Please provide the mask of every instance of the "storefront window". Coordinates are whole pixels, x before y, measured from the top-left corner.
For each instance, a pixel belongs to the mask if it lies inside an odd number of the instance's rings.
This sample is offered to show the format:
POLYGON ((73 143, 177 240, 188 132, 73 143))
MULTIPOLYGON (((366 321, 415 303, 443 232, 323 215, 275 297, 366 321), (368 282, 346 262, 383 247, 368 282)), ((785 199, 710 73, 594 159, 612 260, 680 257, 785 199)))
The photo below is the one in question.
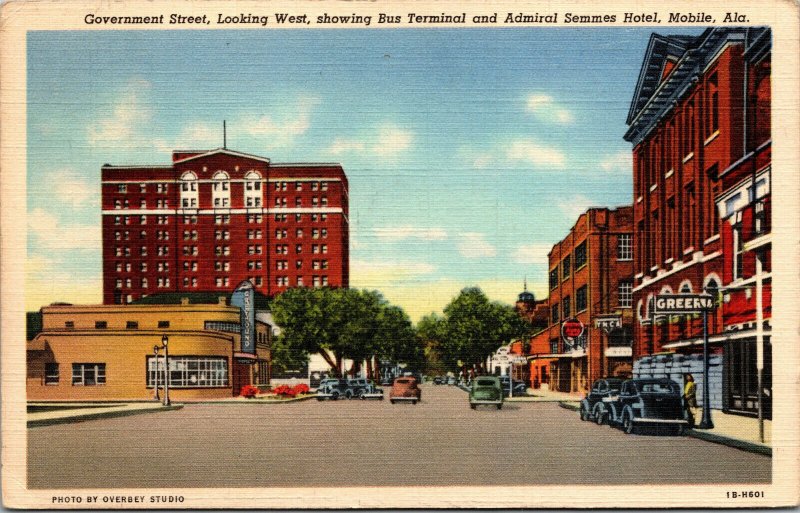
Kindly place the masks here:
MULTIPOLYGON (((169 363, 170 387, 181 388, 222 387, 228 386, 228 367, 227 358, 221 357, 169 356, 169 363)), ((155 386, 156 370, 155 357, 149 356, 147 362, 147 387, 155 386)), ((158 356, 158 379, 159 385, 164 384, 164 356, 158 356)))

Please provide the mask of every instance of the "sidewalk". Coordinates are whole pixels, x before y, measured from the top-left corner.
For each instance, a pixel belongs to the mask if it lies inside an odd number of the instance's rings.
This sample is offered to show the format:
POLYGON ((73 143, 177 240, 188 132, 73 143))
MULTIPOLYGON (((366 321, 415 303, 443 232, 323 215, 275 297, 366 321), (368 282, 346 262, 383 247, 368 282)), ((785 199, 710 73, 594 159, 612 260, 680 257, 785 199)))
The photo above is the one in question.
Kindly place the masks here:
POLYGON ((159 403, 153 402, 138 402, 134 403, 116 403, 104 405, 96 403, 64 403, 60 404, 50 403, 29 403, 28 407, 40 407, 44 410, 27 413, 27 428, 66 423, 79 422, 104 418, 109 418, 164 411, 168 411, 183 408, 183 404, 173 404, 166 407, 159 403))
MULTIPOLYGON (((687 431, 688 436, 760 454, 771 456, 772 452, 771 443, 771 421, 764 420, 764 442, 759 441, 759 427, 757 418, 725 413, 720 410, 711 410, 711 416, 714 428, 709 430, 693 429, 687 431)), ((582 395, 538 389, 529 389, 528 393, 537 396, 508 399, 514 401, 541 402, 557 402, 564 408, 577 411, 582 395)), ((699 414, 696 422, 700 421, 699 414)))

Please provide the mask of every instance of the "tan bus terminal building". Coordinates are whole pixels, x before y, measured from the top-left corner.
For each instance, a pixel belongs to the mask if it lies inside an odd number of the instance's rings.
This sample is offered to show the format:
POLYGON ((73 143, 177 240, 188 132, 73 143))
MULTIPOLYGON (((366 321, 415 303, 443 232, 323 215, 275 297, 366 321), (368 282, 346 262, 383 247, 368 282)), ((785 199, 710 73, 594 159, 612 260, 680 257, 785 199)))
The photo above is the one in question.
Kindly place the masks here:
POLYGON ((41 331, 27 343, 27 399, 41 401, 93 401, 148 400, 154 398, 156 378, 160 388, 164 383, 164 350, 161 343, 166 337, 169 359, 170 398, 175 401, 226 398, 239 395, 241 388, 247 384, 264 385, 269 383, 271 326, 252 313, 245 325, 251 329, 243 347, 243 308, 230 305, 226 297, 218 297, 216 303, 195 303, 185 297, 176 299, 174 304, 84 305, 51 305, 41 309, 41 331), (155 346, 159 346, 157 377, 155 346))

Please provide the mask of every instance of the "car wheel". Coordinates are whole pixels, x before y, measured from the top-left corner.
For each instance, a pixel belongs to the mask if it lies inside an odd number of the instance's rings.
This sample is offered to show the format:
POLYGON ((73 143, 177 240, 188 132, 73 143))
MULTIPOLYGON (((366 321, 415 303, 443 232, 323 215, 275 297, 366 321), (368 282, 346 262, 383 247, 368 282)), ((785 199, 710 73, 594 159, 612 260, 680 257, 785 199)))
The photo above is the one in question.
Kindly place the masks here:
POLYGON ((685 435, 686 430, 686 426, 682 424, 673 427, 672 432, 673 436, 681 436, 685 435))
POLYGON ((579 412, 580 418, 580 420, 585 422, 589 420, 589 415, 587 410, 584 404, 582 404, 581 403, 579 412))
POLYGON ((362 390, 357 393, 357 397, 363 400, 367 399, 366 398, 366 391, 362 390))
POLYGON ((333 392, 331 395, 331 400, 338 400, 339 397, 339 393, 337 392, 333 392))
POLYGON ((474 410, 475 410, 477 405, 475 404, 470 404, 470 408, 474 410))
POLYGON ((634 423, 632 415, 627 412, 623 414, 622 424, 624 432, 627 434, 635 434, 636 430, 635 423, 634 423))
POLYGON ((394 399, 390 399, 390 403, 393 404, 395 404, 395 400, 394 399))
POLYGON ((416 405, 417 404, 417 400, 412 400, 411 403, 412 401, 412 405, 416 405))
POLYGON ((594 419, 597 425, 602 425, 606 423, 606 412, 602 409, 597 409, 596 413, 595 411, 594 419))
POLYGON ((322 401, 324 400, 324 397, 318 397, 317 400, 321 402, 322 401))
POLYGON ((497 410, 501 410, 502 408, 502 403, 496 405, 497 410))
POLYGON ((345 398, 349 400, 350 399, 352 399, 353 395, 351 391, 347 391, 345 394, 345 398))

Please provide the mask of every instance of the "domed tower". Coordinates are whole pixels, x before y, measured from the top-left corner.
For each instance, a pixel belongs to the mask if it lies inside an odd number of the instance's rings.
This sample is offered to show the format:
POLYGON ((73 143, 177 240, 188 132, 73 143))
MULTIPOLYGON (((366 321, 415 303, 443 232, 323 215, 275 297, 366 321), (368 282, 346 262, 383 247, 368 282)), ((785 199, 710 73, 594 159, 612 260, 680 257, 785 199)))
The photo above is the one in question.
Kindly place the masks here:
POLYGON ((534 309, 535 309, 536 303, 535 297, 533 293, 528 291, 527 286, 527 280, 525 277, 524 284, 524 291, 518 295, 518 299, 515 305, 518 312, 524 317, 528 317, 532 314, 534 309))

